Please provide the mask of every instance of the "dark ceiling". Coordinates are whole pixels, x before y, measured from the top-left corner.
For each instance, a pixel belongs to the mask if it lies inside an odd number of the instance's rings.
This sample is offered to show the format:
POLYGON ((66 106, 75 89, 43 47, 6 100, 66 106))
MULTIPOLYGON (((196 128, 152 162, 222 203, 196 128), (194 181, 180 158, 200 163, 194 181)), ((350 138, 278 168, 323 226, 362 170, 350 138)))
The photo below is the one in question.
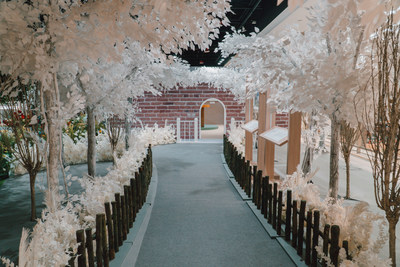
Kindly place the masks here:
POLYGON ((214 40, 208 52, 204 52, 199 50, 189 50, 183 51, 181 58, 189 62, 190 66, 224 66, 229 60, 229 58, 223 60, 220 52, 213 52, 218 47, 218 43, 222 41, 226 33, 231 31, 232 26, 237 29, 241 29, 246 34, 253 32, 255 27, 259 28, 260 32, 281 13, 287 6, 287 0, 284 1, 277 7, 277 0, 231 0, 231 8, 234 14, 230 13, 228 16, 230 23, 229 27, 224 26, 220 28, 220 34, 218 39, 214 40))

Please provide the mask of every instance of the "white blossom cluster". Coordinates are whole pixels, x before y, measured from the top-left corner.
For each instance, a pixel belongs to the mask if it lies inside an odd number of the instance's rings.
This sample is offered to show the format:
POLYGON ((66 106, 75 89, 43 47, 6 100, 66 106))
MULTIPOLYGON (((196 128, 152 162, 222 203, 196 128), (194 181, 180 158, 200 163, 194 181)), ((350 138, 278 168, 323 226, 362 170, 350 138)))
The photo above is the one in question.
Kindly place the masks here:
POLYGON ((244 156, 245 152, 245 130, 240 126, 242 125, 236 125, 236 123, 234 122, 230 124, 230 130, 226 131, 228 132, 228 139, 236 148, 239 153, 240 154, 244 156))
MULTIPOLYGON (((322 232, 325 224, 336 225, 340 226, 340 232, 339 245, 344 240, 349 241, 349 253, 353 260, 346 260, 346 256, 343 248, 341 252, 341 262, 340 266, 355 266, 366 267, 370 266, 381 267, 390 267, 390 259, 382 259, 377 256, 387 240, 387 236, 383 227, 386 223, 385 218, 370 211, 366 202, 360 202, 354 205, 344 203, 343 200, 333 201, 328 197, 322 199, 319 192, 318 186, 310 182, 317 171, 306 175, 303 174, 300 168, 292 175, 288 175, 280 185, 280 189, 284 191, 284 201, 286 201, 286 191, 291 190, 293 199, 306 201, 307 205, 306 209, 311 211, 316 210, 320 210, 320 229, 322 232), (375 224, 379 227, 379 237, 374 241, 371 236, 375 224)), ((322 242, 317 249, 318 253, 323 257, 322 248, 322 242)), ((329 258, 326 259, 330 262, 329 258)))

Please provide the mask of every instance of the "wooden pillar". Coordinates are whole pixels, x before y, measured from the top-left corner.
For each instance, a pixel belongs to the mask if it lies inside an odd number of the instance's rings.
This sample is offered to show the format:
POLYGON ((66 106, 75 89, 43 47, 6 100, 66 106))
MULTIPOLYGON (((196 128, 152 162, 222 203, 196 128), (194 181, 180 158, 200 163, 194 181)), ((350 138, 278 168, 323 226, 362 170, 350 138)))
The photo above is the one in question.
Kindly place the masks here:
MULTIPOLYGON (((258 128, 258 132, 259 134, 263 133, 266 129, 266 113, 267 103, 266 105, 267 98, 267 94, 265 93, 260 93, 259 96, 259 101, 258 128)), ((257 161, 257 163, 258 170, 261 170, 265 175, 265 146, 266 140, 262 138, 258 137, 257 161)))
MULTIPOLYGON (((253 134, 247 131, 245 131, 245 158, 251 162, 253 157, 253 134)), ((245 121, 246 123, 252 120, 253 118, 253 99, 248 99, 250 100, 246 100, 245 107, 245 121)))
POLYGON ((201 110, 201 127, 204 127, 204 108, 202 105, 201 110))
MULTIPOLYGON (((264 175, 268 175, 271 180, 275 175, 274 169, 275 149, 275 144, 267 140, 266 139, 265 150, 265 170, 264 175)), ((273 109, 268 105, 266 111, 266 126, 265 130, 268 130, 275 126, 275 113, 273 109)))
POLYGON ((292 174, 296 171, 297 167, 300 162, 301 138, 301 112, 293 112, 295 113, 290 113, 289 120, 288 138, 287 161, 287 174, 292 174))

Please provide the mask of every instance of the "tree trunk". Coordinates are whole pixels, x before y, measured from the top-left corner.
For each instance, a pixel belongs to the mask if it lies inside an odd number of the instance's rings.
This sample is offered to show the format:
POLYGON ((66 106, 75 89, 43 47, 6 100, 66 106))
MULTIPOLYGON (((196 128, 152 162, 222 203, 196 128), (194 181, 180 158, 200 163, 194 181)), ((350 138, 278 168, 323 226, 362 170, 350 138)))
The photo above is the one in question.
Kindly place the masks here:
POLYGON ((48 147, 47 164, 47 178, 48 188, 51 193, 57 192, 59 188, 59 171, 60 139, 60 126, 58 122, 57 105, 57 98, 55 90, 44 90, 44 97, 46 105, 47 134, 48 147))
POLYGON ((308 174, 311 170, 312 161, 313 155, 312 157, 313 151, 314 150, 310 147, 307 147, 305 151, 305 154, 303 160, 302 167, 302 171, 304 174, 308 174))
POLYGON ((128 151, 129 149, 129 140, 131 127, 130 122, 128 116, 126 116, 125 119, 125 150, 128 151))
POLYGON ((35 221, 36 217, 36 212, 35 195, 35 186, 36 174, 34 173, 29 173, 30 183, 31 202, 31 221, 35 221))
POLYGON ((338 120, 337 119, 335 114, 334 113, 331 117, 331 134, 330 157, 330 169, 329 192, 329 196, 336 200, 338 195, 338 185, 339 175, 338 168, 339 160, 340 130, 340 124, 338 120))
POLYGON ((396 267, 396 225, 398 221, 398 219, 392 218, 387 218, 389 223, 389 255, 392 260, 392 267, 396 267))
POLYGON ((96 176, 95 175, 96 165, 96 142, 95 125, 94 108, 92 107, 87 107, 87 128, 88 148, 87 153, 88 171, 88 175, 92 177, 96 176))
POLYGON ((350 155, 345 155, 346 172, 346 198, 349 199, 350 197, 350 155))

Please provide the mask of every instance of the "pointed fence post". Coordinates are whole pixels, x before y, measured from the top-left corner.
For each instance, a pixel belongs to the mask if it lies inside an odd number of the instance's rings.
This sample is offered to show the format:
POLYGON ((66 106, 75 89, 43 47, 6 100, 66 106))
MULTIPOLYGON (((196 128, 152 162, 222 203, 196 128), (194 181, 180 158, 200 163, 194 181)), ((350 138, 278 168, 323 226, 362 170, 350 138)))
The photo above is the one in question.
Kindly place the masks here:
POLYGON ((181 123, 180 118, 177 118, 176 130, 177 134, 177 143, 180 143, 181 141, 181 130, 180 132, 181 128, 181 123))
POLYGON ((195 118, 194 121, 194 141, 197 142, 198 140, 198 118, 195 118))
POLYGON ((86 247, 85 239, 84 230, 78 230, 77 232, 76 230, 77 243, 79 243, 78 250, 77 248, 78 260, 78 267, 86 267, 86 256, 85 245, 86 247))
POLYGON ((90 267, 94 267, 95 265, 94 252, 93 243, 93 239, 92 230, 93 229, 89 228, 85 230, 86 238, 87 251, 88 261, 88 266, 90 267))
POLYGON ((286 241, 290 241, 291 225, 291 212, 292 208, 291 204, 292 200, 292 192, 291 190, 287 190, 287 194, 286 209, 286 214, 285 231, 285 239, 286 241))

